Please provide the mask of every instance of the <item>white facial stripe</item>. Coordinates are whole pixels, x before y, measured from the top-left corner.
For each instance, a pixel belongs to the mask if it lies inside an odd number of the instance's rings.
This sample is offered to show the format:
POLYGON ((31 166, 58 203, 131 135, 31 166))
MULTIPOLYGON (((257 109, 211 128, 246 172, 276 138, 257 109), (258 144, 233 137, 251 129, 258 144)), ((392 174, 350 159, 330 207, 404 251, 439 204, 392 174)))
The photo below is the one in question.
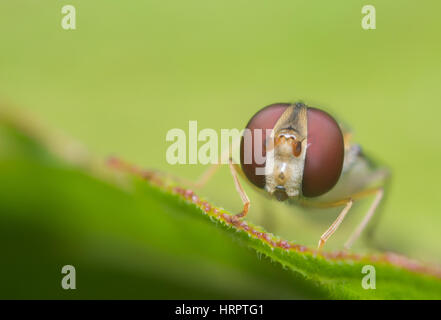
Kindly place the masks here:
POLYGON ((285 173, 287 166, 288 165, 284 162, 283 162, 281 167, 280 170, 281 173, 285 173))

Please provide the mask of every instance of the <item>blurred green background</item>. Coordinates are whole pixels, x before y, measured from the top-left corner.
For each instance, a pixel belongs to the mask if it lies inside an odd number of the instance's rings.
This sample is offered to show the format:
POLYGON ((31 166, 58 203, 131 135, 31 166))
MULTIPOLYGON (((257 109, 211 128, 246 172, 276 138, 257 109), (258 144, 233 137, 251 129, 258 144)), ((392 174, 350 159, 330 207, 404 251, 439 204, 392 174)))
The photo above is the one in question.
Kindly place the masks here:
MULTIPOLYGON (((171 127, 187 130, 188 120, 198 120, 199 129, 243 128, 254 113, 266 104, 303 100, 310 105, 324 108, 349 124, 366 152, 392 170, 393 178, 375 238, 380 246, 421 259, 441 263, 441 203, 438 196, 441 170, 441 135, 439 131, 441 69, 440 4, 432 1, 245 1, 241 0, 227 1, 120 1, 53 0, 44 2, 28 1, 1 1, 0 6, 0 100, 17 108, 27 110, 49 127, 59 129, 79 141, 100 157, 116 155, 143 167, 159 169, 194 180, 206 167, 199 165, 172 166, 165 162, 166 134, 171 127), (61 7, 66 4, 75 5, 77 13, 77 30, 67 31, 61 28, 61 7), (361 29, 361 7, 367 4, 375 5, 377 14, 377 30, 361 29)), ((248 219, 287 239, 314 246, 321 234, 335 218, 336 211, 306 213, 265 199, 246 186, 252 202, 248 219)), ((213 179, 200 193, 216 204, 232 211, 239 211, 241 204, 226 166, 213 179)), ((327 249, 338 249, 361 218, 368 203, 362 202, 328 244, 327 249)), ((354 249, 365 250, 367 245, 360 241, 354 249)))

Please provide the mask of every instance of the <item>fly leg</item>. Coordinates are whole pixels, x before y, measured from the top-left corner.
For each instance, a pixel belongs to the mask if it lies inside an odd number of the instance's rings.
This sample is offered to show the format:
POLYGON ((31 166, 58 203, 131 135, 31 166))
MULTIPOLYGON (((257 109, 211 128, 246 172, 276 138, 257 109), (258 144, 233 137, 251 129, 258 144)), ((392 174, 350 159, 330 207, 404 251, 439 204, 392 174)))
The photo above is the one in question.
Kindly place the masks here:
POLYGON ((248 210, 250 205, 250 201, 248 197, 240 183, 239 179, 238 178, 238 172, 235 165, 232 163, 232 159, 230 157, 229 164, 230 169, 235 185, 236 189, 239 194, 241 198, 243 203, 243 207, 242 211, 234 216, 235 218, 236 219, 245 217, 248 212, 248 210))
POLYGON ((383 196, 384 192, 383 187, 382 189, 381 187, 377 189, 376 194, 374 200, 369 208, 362 221, 344 245, 345 250, 346 249, 350 249, 352 245, 359 237, 362 232, 366 227, 368 223, 371 219, 375 212, 383 196))
POLYGON ((344 208, 338 216, 337 218, 331 225, 322 235, 319 240, 318 246, 318 250, 322 248, 326 242, 333 234, 338 228, 344 219, 346 215, 352 206, 354 200, 350 199, 346 202, 346 204, 344 208))
POLYGON ((375 194, 375 198, 372 204, 361 223, 356 229, 344 246, 348 250, 350 247, 363 231, 374 214, 375 210, 378 206, 380 202, 383 195, 383 187, 377 187, 379 188, 368 189, 355 194, 347 198, 333 202, 311 202, 304 200, 300 202, 304 205, 309 207, 326 208, 342 206, 346 206, 344 208, 337 218, 329 228, 324 232, 319 241, 318 248, 321 249, 327 241, 337 229, 340 225, 348 212, 352 206, 354 200, 362 199, 370 195, 375 194))

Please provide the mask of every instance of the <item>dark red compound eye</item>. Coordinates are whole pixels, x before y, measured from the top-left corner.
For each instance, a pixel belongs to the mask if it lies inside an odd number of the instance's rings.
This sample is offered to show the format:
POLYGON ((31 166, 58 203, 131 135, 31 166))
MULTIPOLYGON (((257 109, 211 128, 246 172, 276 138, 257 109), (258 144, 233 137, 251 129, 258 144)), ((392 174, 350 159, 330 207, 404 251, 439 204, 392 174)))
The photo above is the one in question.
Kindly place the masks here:
POLYGON ((343 136, 340 128, 336 121, 327 113, 318 109, 308 107, 307 116, 308 121, 307 126, 308 131, 306 156, 303 176, 302 191, 304 196, 309 197, 314 197, 322 195, 332 189, 338 181, 342 170, 344 157, 344 145, 343 136))
POLYGON ((252 150, 251 163, 244 163, 245 154, 244 139, 242 137, 241 144, 240 157, 242 169, 248 180, 258 187, 263 189, 265 186, 265 175, 256 175, 256 168, 265 168, 265 163, 259 165, 256 161, 254 151, 255 129, 262 129, 262 156, 266 157, 266 129, 273 129, 277 121, 283 113, 291 104, 285 103, 276 103, 263 108, 259 111, 251 118, 246 127, 251 133, 250 149, 252 150))
MULTIPOLYGON (((306 154, 303 177, 302 190, 303 195, 307 197, 314 197, 322 195, 333 188, 339 179, 343 167, 344 149, 343 136, 339 126, 335 120, 327 113, 321 110, 308 107, 307 114, 307 126, 308 130, 306 154)), ((262 134, 262 156, 266 156, 266 134, 265 129, 273 129, 277 121, 283 113, 292 104, 284 103, 275 103, 264 108, 255 114, 248 123, 246 128, 251 130, 251 142, 254 149, 254 129, 263 129, 262 134)), ((256 175, 256 168, 264 168, 266 163, 257 164, 253 150, 250 164, 244 163, 245 153, 244 140, 242 137, 241 146, 241 163, 242 169, 247 178, 255 185, 260 188, 265 188, 265 175, 256 175)), ((293 150, 295 154, 297 150, 293 150)))

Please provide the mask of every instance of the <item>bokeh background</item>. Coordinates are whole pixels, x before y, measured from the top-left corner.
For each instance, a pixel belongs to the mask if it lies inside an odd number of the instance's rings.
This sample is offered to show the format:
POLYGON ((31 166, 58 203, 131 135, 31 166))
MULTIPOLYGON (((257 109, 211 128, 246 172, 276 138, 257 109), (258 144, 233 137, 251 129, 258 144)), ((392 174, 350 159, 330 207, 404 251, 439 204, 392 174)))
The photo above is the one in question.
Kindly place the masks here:
MULTIPOLYGON (((199 129, 243 128, 251 116, 261 107, 276 102, 292 102, 300 99, 312 106, 324 108, 352 127, 355 139, 380 163, 392 169, 393 177, 375 236, 375 243, 381 247, 404 253, 414 258, 441 263, 441 204, 439 197, 441 169, 440 96, 441 75, 440 4, 433 1, 246 1, 242 0, 226 1, 158 1, 51 0, 47 1, 1 1, 0 6, 0 100, 30 113, 37 119, 79 141, 98 157, 118 156, 141 166, 165 171, 190 179, 196 179, 207 167, 200 165, 168 165, 165 160, 167 130, 174 128, 188 129, 188 120, 198 120, 199 129), (77 15, 77 29, 69 32, 61 28, 61 7, 66 4, 75 5, 77 15), (361 29, 362 5, 375 5, 377 15, 377 30, 361 29)), ((321 234, 336 217, 336 211, 306 212, 264 199, 246 185, 252 204, 248 219, 287 239, 314 246, 321 234)), ((199 193, 218 205, 232 211, 240 210, 241 202, 226 166, 199 193)), ((338 249, 362 217, 369 200, 359 204, 328 244, 328 249, 338 249)), ((360 241, 355 250, 371 250, 368 243, 360 241)))

